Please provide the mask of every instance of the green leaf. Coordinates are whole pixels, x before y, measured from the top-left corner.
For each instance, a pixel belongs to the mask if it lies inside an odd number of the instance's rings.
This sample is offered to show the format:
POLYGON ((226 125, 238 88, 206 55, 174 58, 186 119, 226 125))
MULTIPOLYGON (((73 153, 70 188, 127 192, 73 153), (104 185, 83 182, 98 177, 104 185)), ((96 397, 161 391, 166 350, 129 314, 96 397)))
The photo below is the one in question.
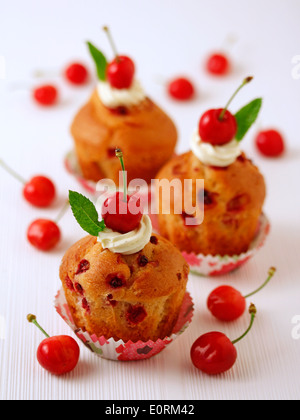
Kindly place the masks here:
POLYGON ((236 136, 236 141, 241 141, 244 137, 252 125, 256 120, 262 105, 262 98, 257 98, 245 106, 236 113, 235 116, 237 122, 238 128, 236 136))
POLYGON ((87 43, 88 47, 96 65, 97 73, 99 79, 103 81, 107 80, 106 79, 106 74, 107 60, 103 53, 95 47, 92 43, 88 42, 87 43))
POLYGON ((93 236, 98 236, 99 232, 103 231, 105 228, 105 224, 103 220, 99 222, 98 218, 98 214, 96 209, 93 203, 87 198, 81 194, 73 191, 69 191, 69 200, 73 214, 79 225, 88 233, 93 236))

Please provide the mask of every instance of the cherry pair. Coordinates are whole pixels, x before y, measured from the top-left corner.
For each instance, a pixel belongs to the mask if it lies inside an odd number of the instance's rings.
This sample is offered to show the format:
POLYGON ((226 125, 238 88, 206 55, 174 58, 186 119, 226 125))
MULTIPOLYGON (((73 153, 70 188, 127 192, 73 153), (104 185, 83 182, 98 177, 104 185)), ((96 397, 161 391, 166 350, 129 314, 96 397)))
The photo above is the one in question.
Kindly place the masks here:
MULTIPOLYGON (((6 164, 3 160, 0 159, 0 165, 17 180, 23 184, 23 195, 27 202, 36 207, 43 208, 49 207, 53 202, 56 197, 56 189, 54 183, 47 177, 41 175, 32 177, 29 181, 27 181, 6 164)), ((64 212, 60 212, 59 216, 55 222, 45 219, 38 219, 31 223, 27 231, 27 239, 33 246, 40 250, 47 251, 53 248, 59 242, 61 235, 60 229, 57 224, 59 220, 62 216, 64 212)))
MULTIPOLYGON (((58 96, 58 91, 57 87, 51 84, 47 84, 45 85, 39 86, 33 89, 33 97, 38 104, 45 106, 49 106, 53 105, 57 102, 58 96)), ((85 84, 89 77, 89 73, 87 69, 82 63, 74 62, 67 66, 63 73, 65 78, 70 83, 74 85, 81 85, 85 84)))
MULTIPOLYGON (((231 342, 227 336, 220 332, 212 332, 202 335, 196 340, 191 349, 191 359, 194 366, 205 373, 212 375, 223 373, 230 369, 235 363, 237 356, 237 352, 234 345, 244 337, 251 330, 256 312, 255 306, 251 304, 249 310, 251 317, 250 325, 246 332, 241 337, 231 342)), ((259 288, 245 296, 235 289, 229 286, 222 286, 215 289, 209 296, 207 302, 208 310, 218 319, 224 321, 232 321, 237 319, 244 313, 246 306, 246 299, 260 291, 265 287, 276 272, 276 268, 272 267, 269 270, 267 279, 259 288)))
MULTIPOLYGON (((195 88, 193 82, 189 79, 185 77, 180 77, 172 79, 169 83, 167 87, 169 95, 175 99, 181 101, 186 101, 190 100, 194 97, 195 93, 195 88)), ((214 53, 208 57, 206 64, 206 69, 209 73, 213 75, 222 76, 228 73, 230 67, 230 63, 228 58, 224 54, 220 53, 214 53)))

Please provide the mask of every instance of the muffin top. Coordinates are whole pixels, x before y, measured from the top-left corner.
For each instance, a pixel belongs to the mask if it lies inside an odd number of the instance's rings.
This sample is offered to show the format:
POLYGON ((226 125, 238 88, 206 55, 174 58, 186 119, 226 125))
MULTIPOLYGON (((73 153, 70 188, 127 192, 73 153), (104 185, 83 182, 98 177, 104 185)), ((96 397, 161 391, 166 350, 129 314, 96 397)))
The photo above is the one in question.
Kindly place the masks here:
POLYGON ((163 297, 182 289, 182 283, 186 283, 189 270, 187 263, 179 251, 168 241, 159 235, 153 234, 149 242, 140 252, 129 255, 114 253, 107 249, 103 249, 102 245, 98 242, 96 237, 88 236, 81 239, 70 248, 63 258, 60 268, 60 277, 62 281, 69 281, 77 291, 87 288, 96 297, 102 298, 106 295, 113 293, 114 299, 119 301, 134 302, 138 300, 145 303, 159 297, 163 297))
MULTIPOLYGON (((163 169, 158 174, 158 179, 180 179, 184 186, 184 179, 190 179, 194 181, 193 185, 192 200, 193 204, 200 200, 199 194, 204 194, 204 208, 206 211, 213 210, 215 215, 233 214, 236 215, 244 210, 250 211, 262 206, 265 198, 266 190, 264 178, 257 167, 242 153, 231 165, 224 167, 217 167, 205 165, 190 151, 184 154, 176 157, 167 163, 163 169), (196 191, 196 179, 200 179, 204 181, 204 191, 196 191)), ((179 197, 171 195, 171 210, 173 209, 175 200, 179 197)), ((184 197, 182 194, 182 204, 184 207, 184 197)))

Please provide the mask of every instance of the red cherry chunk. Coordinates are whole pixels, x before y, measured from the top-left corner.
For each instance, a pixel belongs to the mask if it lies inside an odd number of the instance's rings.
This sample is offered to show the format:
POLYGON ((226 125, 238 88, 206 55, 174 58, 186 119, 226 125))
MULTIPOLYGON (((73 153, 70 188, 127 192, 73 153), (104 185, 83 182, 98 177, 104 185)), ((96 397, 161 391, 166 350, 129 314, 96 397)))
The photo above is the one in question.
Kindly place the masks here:
POLYGON ((75 287, 74 285, 76 291, 81 295, 83 296, 84 294, 84 290, 80 283, 75 283, 75 287))
POLYGON ((123 287, 126 283, 124 275, 120 273, 111 273, 106 277, 106 281, 109 286, 113 288, 118 288, 123 287))
POLYGON ((224 54, 220 53, 216 53, 209 56, 209 57, 206 63, 206 68, 209 73, 214 75, 221 76, 227 74, 229 70, 230 66, 229 60, 224 54))
POLYGON ((158 240, 156 236, 154 236, 154 235, 150 237, 150 241, 153 245, 157 245, 158 244, 158 240))
POLYGON ((205 191, 200 191, 199 195, 202 200, 202 194, 203 192, 203 196, 204 204, 205 206, 210 207, 215 206, 217 203, 217 199, 219 195, 218 193, 211 192, 207 190, 203 190, 205 191))
POLYGON ((246 299, 242 296, 240 292, 232 287, 228 286, 220 286, 211 292, 208 298, 207 302, 207 306, 211 313, 218 319, 226 322, 235 320, 239 318, 245 311, 246 307, 246 299))
POLYGON ((278 157, 282 155, 285 149, 285 145, 283 137, 277 130, 272 129, 270 130, 261 131, 257 136, 255 140, 256 145, 261 154, 268 157, 278 157))
POLYGON ((199 337, 194 343, 191 349, 191 360, 195 367, 200 370, 209 375, 213 375, 220 374, 229 370, 235 364, 237 357, 237 352, 235 347, 226 335, 219 332, 210 332, 199 337))
POLYGON ((140 199, 139 197, 131 196, 127 195, 127 201, 124 200, 124 194, 121 192, 117 192, 106 199, 102 207, 102 217, 105 223, 106 227, 118 232, 123 233, 127 233, 137 228, 138 227, 143 215, 141 207, 140 199))
POLYGON ((85 297, 84 299, 83 297, 82 302, 82 308, 85 309, 89 314, 90 312, 90 307, 85 297))
POLYGON ((247 194, 240 194, 231 199, 227 204, 227 211, 232 212, 242 211, 250 201, 250 196, 247 194))
POLYGON ((53 201, 56 195, 56 190, 54 185, 52 181, 48 178, 44 176, 34 176, 30 181, 26 183, 23 190, 23 194, 26 200, 31 204, 38 207, 46 207, 50 205, 53 201))
POLYGON ((200 137, 203 142, 207 142, 213 145, 222 145, 227 143, 231 141, 235 136, 237 132, 237 123, 235 118, 227 109, 223 118, 219 119, 223 109, 211 109, 204 113, 201 118, 199 122, 199 133, 200 137))
POLYGON ((66 68, 65 72, 65 76, 69 82, 76 85, 80 85, 84 84, 87 80, 88 76, 88 71, 84 65, 80 63, 72 63, 66 68))
POLYGON ((34 99, 41 105, 46 106, 50 106, 56 103, 58 95, 58 92, 56 87, 52 85, 43 85, 45 86, 41 86, 34 89, 33 94, 34 99))
POLYGON ((195 89, 192 82, 186 78, 181 77, 173 80, 168 84, 168 91, 171 97, 172 97, 177 100, 184 101, 189 100, 194 96, 195 90, 195 89))
POLYGON ((147 315, 146 311, 143 306, 137 305, 133 306, 130 306, 126 314, 126 317, 127 321, 133 324, 137 324, 142 322, 146 317, 147 315))
POLYGON ((79 359, 80 351, 79 347, 77 343, 73 338, 68 336, 63 335, 61 336, 56 336, 48 338, 42 341, 39 346, 37 352, 37 359, 41 366, 51 373, 55 375, 62 375, 67 373, 71 371, 75 368, 77 364, 79 359))
POLYGON ((133 79, 135 71, 135 66, 133 61, 129 57, 125 56, 117 56, 107 67, 107 78, 110 84, 113 88, 120 89, 127 89, 131 86, 133 79))
POLYGON ((52 249, 56 246, 59 241, 61 237, 61 233, 59 228, 57 224, 52 221, 45 219, 37 219, 30 225, 27 231, 27 237, 29 242, 35 247, 40 250, 44 251, 48 251, 52 249))
POLYGON ((65 283, 67 288, 72 291, 76 290, 74 288, 74 286, 72 280, 70 279, 68 275, 67 275, 65 279, 65 283))
POLYGON ((141 267, 145 267, 148 263, 149 262, 147 257, 143 255, 139 255, 138 259, 137 261, 139 266, 141 267))
POLYGON ((82 260, 81 260, 78 266, 77 270, 75 274, 78 275, 83 273, 89 270, 90 268, 90 262, 88 260, 84 259, 82 260))

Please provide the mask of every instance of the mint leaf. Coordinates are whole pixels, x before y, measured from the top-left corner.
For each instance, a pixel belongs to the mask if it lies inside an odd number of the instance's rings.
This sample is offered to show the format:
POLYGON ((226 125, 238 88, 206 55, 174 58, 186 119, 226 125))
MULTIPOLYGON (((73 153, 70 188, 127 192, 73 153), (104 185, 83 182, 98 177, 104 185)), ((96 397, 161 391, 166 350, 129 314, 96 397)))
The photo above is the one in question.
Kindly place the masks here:
POLYGON ((245 106, 236 113, 235 116, 237 122, 238 128, 236 136, 236 141, 241 141, 244 137, 252 125, 256 120, 262 105, 262 98, 257 98, 245 106))
POLYGON ((99 232, 103 231, 105 228, 105 224, 103 220, 99 222, 98 218, 98 214, 96 209, 93 203, 87 198, 81 194, 73 191, 69 191, 69 200, 73 214, 79 225, 88 233, 93 236, 98 236, 99 232))
POLYGON ((97 73, 99 79, 103 81, 107 80, 106 79, 106 74, 107 60, 103 53, 95 47, 92 43, 88 42, 87 43, 88 47, 96 65, 97 73))

